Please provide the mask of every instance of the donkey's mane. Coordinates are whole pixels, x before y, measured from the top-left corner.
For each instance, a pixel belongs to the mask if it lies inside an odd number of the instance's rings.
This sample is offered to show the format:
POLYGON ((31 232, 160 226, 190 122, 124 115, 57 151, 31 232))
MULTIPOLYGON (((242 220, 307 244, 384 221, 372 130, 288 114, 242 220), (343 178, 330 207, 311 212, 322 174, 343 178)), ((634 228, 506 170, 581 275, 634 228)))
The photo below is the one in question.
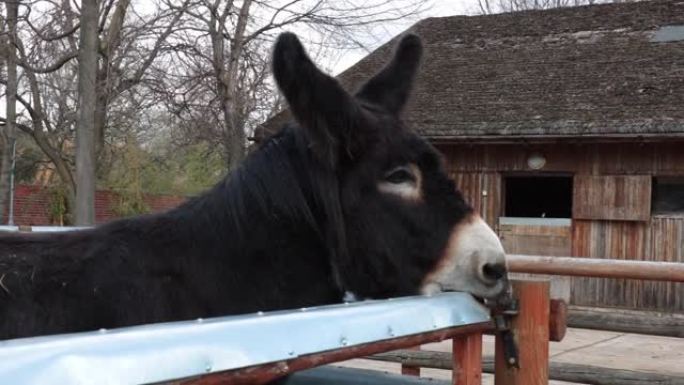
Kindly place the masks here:
POLYGON ((192 199, 166 215, 173 217, 182 217, 195 233, 205 232, 209 228, 218 233, 218 239, 225 238, 226 232, 231 232, 237 240, 244 238, 253 226, 260 226, 259 220, 288 218, 308 227, 319 235, 332 252, 338 253, 344 249, 344 222, 340 205, 337 177, 331 168, 317 160, 308 147, 304 134, 295 125, 287 124, 280 132, 269 138, 222 181, 205 193, 192 199), (325 234, 320 234, 321 229, 330 230, 325 234))
POLYGON ((316 159, 306 145, 306 138, 297 126, 291 125, 266 141, 242 163, 212 189, 167 212, 117 220, 89 230, 50 234, 0 234, 0 269, 3 279, 0 295, 0 314, 15 331, 9 335, 23 335, 23 325, 36 322, 55 306, 49 298, 62 288, 74 287, 71 300, 84 304, 93 299, 93 291, 110 286, 112 290, 122 290, 124 297, 114 292, 111 307, 116 310, 116 303, 142 294, 151 297, 125 300, 160 307, 143 316, 122 304, 119 315, 96 314, 91 321, 57 321, 37 333, 66 329, 71 324, 76 331, 102 323, 106 327, 164 320, 235 313, 246 309, 283 308, 293 301, 302 301, 302 306, 322 302, 333 302, 342 298, 342 291, 335 257, 343 250, 344 228, 335 173, 316 159), (297 298, 275 295, 277 302, 267 302, 282 285, 293 285, 303 291, 308 285, 315 291, 297 298), (180 295, 176 309, 161 299, 170 283, 180 290, 167 299, 173 303, 173 296, 180 295), (24 297, 30 309, 12 314, 9 303, 24 297), (259 273, 281 282, 268 290, 259 273), (297 284, 286 277, 303 268, 297 284), (328 278, 314 284, 312 274, 328 278), (21 315, 21 319, 10 318, 21 315))

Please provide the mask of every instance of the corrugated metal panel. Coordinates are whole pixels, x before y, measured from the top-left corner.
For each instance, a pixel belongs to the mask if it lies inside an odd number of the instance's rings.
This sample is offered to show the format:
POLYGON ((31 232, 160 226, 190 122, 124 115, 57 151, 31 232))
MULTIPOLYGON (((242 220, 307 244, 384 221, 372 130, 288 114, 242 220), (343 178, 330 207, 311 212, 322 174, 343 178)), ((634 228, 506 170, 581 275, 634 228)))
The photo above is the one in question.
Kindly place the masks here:
POLYGON ((584 175, 576 175, 574 179, 573 200, 573 219, 648 221, 651 214, 651 183, 652 177, 648 175, 617 175, 604 176, 584 175))

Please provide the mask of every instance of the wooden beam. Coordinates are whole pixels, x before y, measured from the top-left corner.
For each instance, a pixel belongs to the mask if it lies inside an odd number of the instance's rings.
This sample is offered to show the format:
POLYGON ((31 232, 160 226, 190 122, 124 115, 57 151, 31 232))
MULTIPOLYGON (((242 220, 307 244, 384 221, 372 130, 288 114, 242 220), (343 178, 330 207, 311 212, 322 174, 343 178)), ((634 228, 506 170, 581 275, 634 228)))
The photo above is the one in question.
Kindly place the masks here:
MULTIPOLYGON (((416 376, 420 376, 420 367, 403 365, 401 367, 401 374, 403 375, 416 376)), ((408 348, 411 350, 419 350, 421 349, 420 345, 412 348, 408 348)))
POLYGON ((576 306, 570 306, 568 313, 568 325, 571 327, 631 333, 684 338, 684 315, 680 314, 675 314, 617 309, 610 308, 600 308, 576 306))
POLYGON ((518 315, 512 318, 510 327, 517 345, 519 358, 519 367, 512 367, 507 364, 505 353, 506 349, 504 339, 501 334, 497 334, 495 340, 495 385, 548 385, 549 345, 549 299, 550 283, 546 281, 522 281, 514 280, 512 282, 513 297, 517 299, 519 308, 518 315))
POLYGON ((593 258, 559 257, 521 255, 506 255, 507 267, 510 272, 589 277, 633 279, 678 282, 684 282, 684 263, 605 259, 593 258))
MULTIPOLYGON (((551 362, 549 368, 549 377, 553 380, 596 385, 684 385, 684 376, 668 375, 658 373, 600 367, 591 365, 577 364, 558 362, 551 362)), ((450 353, 444 352, 399 350, 375 355, 366 358, 373 360, 398 363, 427 368, 449 370, 453 369, 452 357, 450 353)), ((484 356, 482 367, 484 373, 494 373, 494 358, 490 356, 484 356)))
POLYGON ((452 385, 481 385, 482 379, 482 333, 474 333, 460 336, 453 339, 452 346, 452 355, 453 367, 457 369, 452 371, 452 385))

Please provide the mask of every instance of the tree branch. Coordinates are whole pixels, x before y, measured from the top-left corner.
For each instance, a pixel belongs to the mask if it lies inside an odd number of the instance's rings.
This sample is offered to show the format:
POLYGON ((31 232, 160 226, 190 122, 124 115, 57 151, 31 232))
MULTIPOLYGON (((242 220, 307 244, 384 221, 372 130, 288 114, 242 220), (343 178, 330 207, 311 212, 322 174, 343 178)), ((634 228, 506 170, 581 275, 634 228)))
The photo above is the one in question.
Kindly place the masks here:
POLYGON ((54 63, 47 67, 39 68, 34 67, 26 62, 23 58, 18 61, 18 65, 25 69, 34 73, 39 73, 41 74, 50 73, 60 69, 62 67, 67 63, 78 56, 78 51, 71 51, 66 54, 54 63))
MULTIPOLYGON (((21 123, 15 122, 15 127, 19 128, 20 129, 24 132, 28 134, 32 134, 33 133, 33 129, 30 127, 26 125, 21 123)), ((5 117, 0 116, 0 122, 3 122, 1 123, 6 124, 7 122, 7 118, 5 117)))
POLYGON ((160 51, 162 46, 174 30, 175 26, 183 15, 182 9, 188 8, 187 7, 189 0, 185 0, 179 11, 178 11, 167 27, 157 40, 151 52, 148 54, 146 59, 131 78, 126 79, 120 83, 116 90, 117 95, 129 89, 140 81, 142 77, 155 60, 160 51))
POLYGON ((80 24, 78 23, 68 30, 65 31, 54 36, 49 36, 45 35, 36 27, 32 24, 29 17, 32 10, 29 6, 27 13, 24 17, 25 21, 30 28, 40 39, 46 42, 51 42, 65 38, 70 36, 76 32, 80 28, 80 24))

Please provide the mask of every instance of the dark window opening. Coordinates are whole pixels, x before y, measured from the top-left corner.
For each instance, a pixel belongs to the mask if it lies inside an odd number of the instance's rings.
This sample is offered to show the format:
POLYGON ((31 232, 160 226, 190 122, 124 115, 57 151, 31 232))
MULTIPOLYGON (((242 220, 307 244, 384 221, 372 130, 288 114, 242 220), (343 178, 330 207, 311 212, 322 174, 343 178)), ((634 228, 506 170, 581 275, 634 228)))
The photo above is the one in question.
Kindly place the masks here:
POLYGON ((505 217, 553 218, 572 218, 572 202, 573 180, 571 176, 533 176, 527 177, 514 176, 505 178, 505 217))
POLYGON ((653 214, 684 214, 684 177, 655 177, 653 181, 652 198, 652 206, 653 214))

